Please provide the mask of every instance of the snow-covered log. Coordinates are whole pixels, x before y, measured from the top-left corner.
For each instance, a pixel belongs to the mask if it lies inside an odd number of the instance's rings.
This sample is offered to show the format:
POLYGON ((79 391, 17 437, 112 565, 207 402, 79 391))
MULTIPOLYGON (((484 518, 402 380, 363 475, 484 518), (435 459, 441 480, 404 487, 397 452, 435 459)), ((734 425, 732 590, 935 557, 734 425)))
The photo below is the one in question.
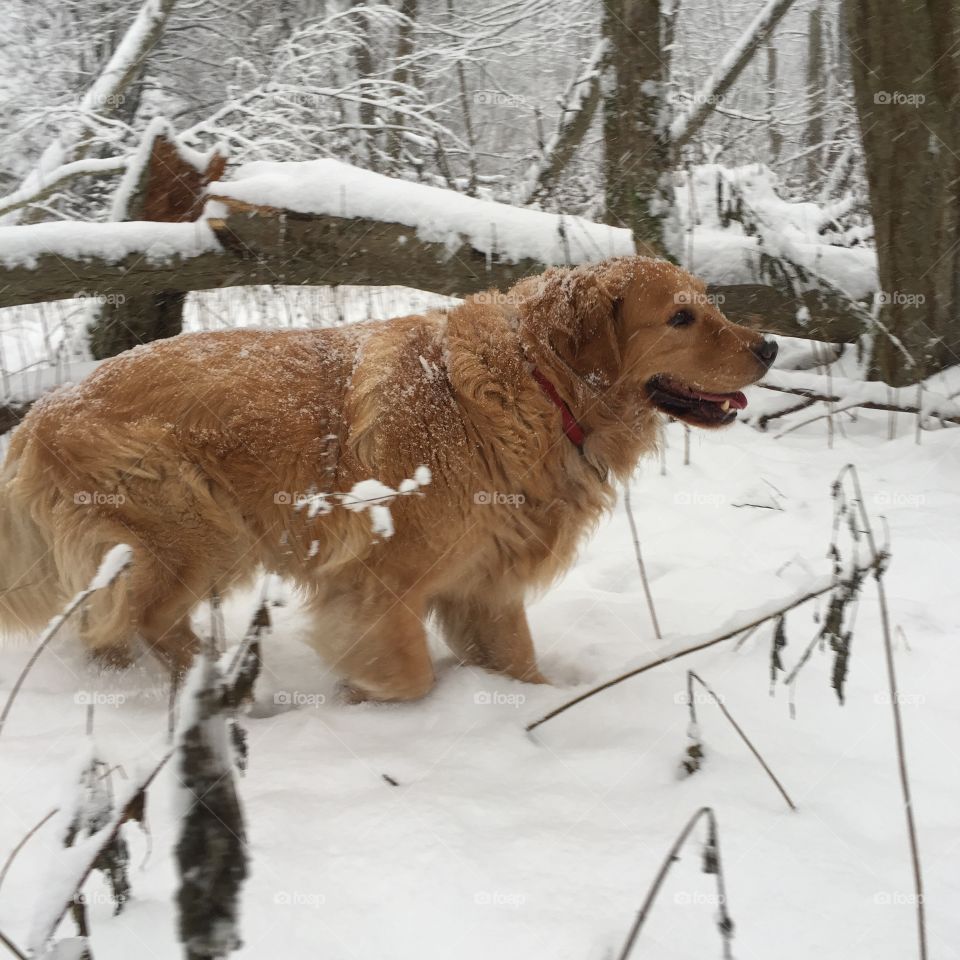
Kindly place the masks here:
MULTIPOLYGON (((589 261, 635 252, 630 231, 584 220, 470 197, 451 191, 387 177, 331 160, 296 163, 254 163, 240 168, 233 180, 212 183, 205 218, 193 223, 53 223, 0 228, 0 307, 70 298, 82 293, 128 298, 150 292, 186 291, 255 284, 400 285, 448 295, 463 295, 491 288, 502 289, 551 265, 589 261)), ((725 266, 709 289, 731 319, 754 322, 783 334, 847 342, 858 336, 863 322, 842 298, 811 291, 794 296, 759 283, 731 283, 725 266)))

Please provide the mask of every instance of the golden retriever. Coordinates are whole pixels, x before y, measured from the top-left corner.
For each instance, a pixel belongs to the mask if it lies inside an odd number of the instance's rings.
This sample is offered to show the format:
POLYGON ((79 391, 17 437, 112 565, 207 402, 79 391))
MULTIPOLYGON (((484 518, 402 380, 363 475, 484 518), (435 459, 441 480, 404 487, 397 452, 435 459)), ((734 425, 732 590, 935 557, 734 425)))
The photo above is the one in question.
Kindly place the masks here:
POLYGON ((739 390, 762 376, 776 355, 776 344, 725 319, 696 279, 669 262, 633 257, 547 271, 502 293, 482 293, 451 309, 338 328, 195 333, 155 342, 104 362, 87 380, 41 398, 14 434, 0 481, 0 613, 8 629, 40 626, 92 578, 106 550, 120 542, 133 547, 132 567, 109 589, 95 594, 81 630, 89 650, 107 662, 124 663, 136 637, 181 672, 199 646, 189 615, 198 602, 251 578, 261 567, 296 581, 306 592, 315 646, 359 699, 404 700, 422 697, 435 681, 424 627, 431 613, 458 658, 519 679, 542 683, 523 605, 528 592, 553 580, 569 566, 581 539, 615 498, 614 481, 626 481, 641 456, 655 449, 663 413, 704 428, 727 425, 746 402, 739 390), (433 475, 428 487, 392 501, 393 536, 375 536, 368 513, 339 508, 318 511, 302 507, 310 493, 342 493, 371 477, 395 488, 424 465, 433 475))

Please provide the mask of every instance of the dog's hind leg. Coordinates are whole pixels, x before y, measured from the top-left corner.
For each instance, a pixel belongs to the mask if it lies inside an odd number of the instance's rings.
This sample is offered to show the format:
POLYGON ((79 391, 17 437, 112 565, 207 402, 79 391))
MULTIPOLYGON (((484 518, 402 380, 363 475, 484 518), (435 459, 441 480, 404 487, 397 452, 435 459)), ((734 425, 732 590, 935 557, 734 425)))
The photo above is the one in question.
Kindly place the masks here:
POLYGON ((537 665, 535 652, 523 604, 519 599, 484 598, 450 595, 435 599, 433 608, 447 644, 462 661, 527 682, 547 683, 537 665))
POLYGON ((167 665, 175 676, 183 676, 200 646, 199 640, 190 625, 189 613, 204 597, 193 585, 178 576, 171 563, 163 563, 152 553, 138 545, 135 549, 129 571, 121 575, 109 589, 99 591, 92 596, 81 625, 82 639, 93 658, 106 666, 123 667, 132 661, 135 640, 140 639, 150 652, 167 665))

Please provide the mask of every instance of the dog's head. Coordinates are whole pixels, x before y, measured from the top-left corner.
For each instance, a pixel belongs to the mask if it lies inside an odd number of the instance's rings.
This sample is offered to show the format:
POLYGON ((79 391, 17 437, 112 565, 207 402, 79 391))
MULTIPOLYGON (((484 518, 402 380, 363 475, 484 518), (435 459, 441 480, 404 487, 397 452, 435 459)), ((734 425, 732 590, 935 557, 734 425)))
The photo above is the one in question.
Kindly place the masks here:
POLYGON ((570 374, 607 395, 639 398, 662 412, 696 426, 717 427, 731 423, 747 402, 740 390, 758 380, 769 369, 777 353, 777 345, 762 334, 729 322, 706 292, 703 282, 668 262, 641 257, 625 257, 569 269, 555 269, 517 285, 522 334, 530 354, 547 362, 558 375, 570 374))

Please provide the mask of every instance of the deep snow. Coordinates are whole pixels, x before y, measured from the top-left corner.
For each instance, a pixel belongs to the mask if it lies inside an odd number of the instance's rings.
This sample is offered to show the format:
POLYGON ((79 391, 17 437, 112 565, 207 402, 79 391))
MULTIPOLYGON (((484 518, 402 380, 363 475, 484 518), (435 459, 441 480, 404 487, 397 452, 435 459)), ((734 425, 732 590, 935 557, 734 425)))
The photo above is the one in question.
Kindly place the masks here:
MULTIPOLYGON (((662 650, 652 635, 622 504, 589 542, 570 574, 530 606, 532 626, 550 687, 533 687, 456 665, 438 642, 438 685, 422 703, 348 706, 337 697, 336 680, 302 641, 307 629, 295 597, 274 584, 274 628, 248 729, 251 766, 240 783, 253 859, 242 910, 243 956, 378 958, 603 958, 616 955, 663 856, 688 817, 703 803, 717 810, 738 958, 901 960, 915 954, 914 907, 874 586, 868 582, 860 603, 845 707, 829 687, 831 656, 817 651, 800 678, 794 720, 784 688, 768 695, 770 627, 760 630, 737 651, 732 642, 629 680, 526 735, 523 726, 589 685, 654 658, 662 650), (707 755, 703 769, 687 781, 675 776, 686 739, 685 671, 692 667, 722 696, 800 807, 792 814, 713 704, 698 706, 707 755)), ((740 423, 725 432, 692 434, 692 465, 683 467, 683 428, 669 427, 665 477, 656 460, 645 462, 633 480, 632 499, 664 633, 696 636, 829 571, 830 483, 847 460, 859 465, 868 509, 888 517, 893 557, 887 580, 893 623, 903 631, 896 655, 926 885, 931 957, 960 956, 958 828, 956 546, 960 532, 960 448, 953 430, 926 431, 916 447, 911 418, 898 417, 899 437, 889 442, 887 414, 863 410, 828 450, 824 420, 777 439, 740 423)), ((84 747, 87 704, 95 703, 97 741, 103 758, 131 772, 162 749, 167 723, 164 691, 151 664, 111 680, 95 677, 65 635, 42 657, 0 738, 0 859, 66 792, 84 747)), ((149 791, 149 842, 131 825, 133 900, 117 918, 99 877, 87 886, 95 957, 176 957, 172 846, 175 842, 173 764, 149 791)), ((713 878, 699 872, 702 828, 668 878, 634 954, 652 959, 719 957, 713 878)), ((57 836, 50 823, 22 851, 0 890, 0 929, 22 944, 44 894, 44 871, 57 836)), ((788 670, 815 632, 812 607, 788 616, 788 670)), ((238 641, 259 599, 259 587, 227 605, 228 637, 238 641)), ((4 699, 30 649, 13 643, 0 652, 0 698, 4 699)))

